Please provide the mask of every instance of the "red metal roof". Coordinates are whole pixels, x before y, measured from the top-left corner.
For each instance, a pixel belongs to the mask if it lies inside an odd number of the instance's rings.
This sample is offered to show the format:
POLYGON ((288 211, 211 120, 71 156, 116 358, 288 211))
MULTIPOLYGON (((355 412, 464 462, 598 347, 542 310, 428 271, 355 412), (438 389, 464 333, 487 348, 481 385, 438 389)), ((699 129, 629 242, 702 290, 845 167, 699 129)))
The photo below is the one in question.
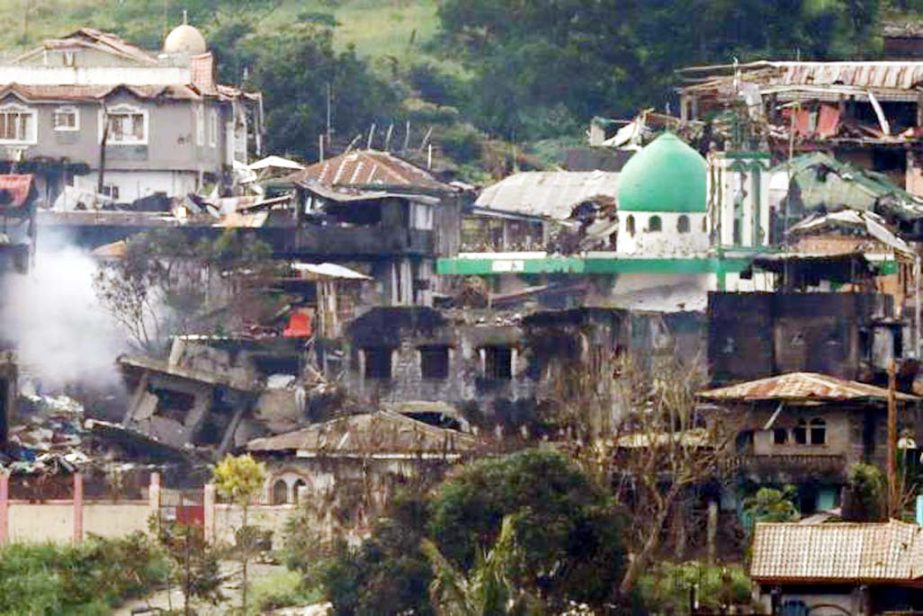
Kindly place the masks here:
MULTIPOLYGON (((828 375, 804 372, 795 372, 701 392, 696 395, 701 399, 715 401, 768 401, 772 400, 825 401, 886 400, 888 396, 887 389, 863 383, 841 379, 828 375)), ((920 398, 898 392, 896 396, 898 400, 915 401, 920 398)))
POLYGON ((326 186, 364 186, 371 185, 394 186, 411 186, 421 188, 439 190, 448 190, 448 186, 438 180, 429 172, 389 153, 373 150, 354 150, 312 165, 290 176, 293 181, 300 182, 313 181, 326 186))

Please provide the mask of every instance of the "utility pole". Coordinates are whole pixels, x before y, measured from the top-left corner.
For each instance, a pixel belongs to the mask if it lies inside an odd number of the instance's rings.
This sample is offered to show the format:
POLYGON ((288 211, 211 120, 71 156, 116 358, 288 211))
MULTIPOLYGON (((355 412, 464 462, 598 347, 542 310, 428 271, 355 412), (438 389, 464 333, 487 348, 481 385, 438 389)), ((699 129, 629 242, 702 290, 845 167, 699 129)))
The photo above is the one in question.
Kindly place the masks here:
POLYGON ((331 135, 332 129, 331 125, 332 111, 332 87, 329 81, 326 84, 326 141, 329 148, 331 141, 331 135))
POLYGON ((889 492, 888 505, 889 517, 894 517, 899 513, 897 510, 899 505, 898 500, 897 469, 897 412, 896 389, 896 364, 894 359, 891 359, 888 370, 888 400, 887 433, 888 440, 887 455, 887 476, 889 492))

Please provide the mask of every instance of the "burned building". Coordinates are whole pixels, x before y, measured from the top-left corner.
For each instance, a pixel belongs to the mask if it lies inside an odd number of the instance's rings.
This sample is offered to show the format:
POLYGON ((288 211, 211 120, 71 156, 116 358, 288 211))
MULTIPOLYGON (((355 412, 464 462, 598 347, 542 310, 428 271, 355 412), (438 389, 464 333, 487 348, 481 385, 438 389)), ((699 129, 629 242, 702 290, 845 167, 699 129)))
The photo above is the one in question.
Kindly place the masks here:
MULTIPOLYGON (((836 506, 850 466, 858 462, 873 464, 885 469, 888 454, 887 403, 890 392, 884 388, 812 372, 791 372, 780 375, 701 392, 697 396, 699 400, 716 405, 719 410, 703 413, 718 431, 732 431, 740 478, 747 485, 793 485, 797 486, 801 512, 832 509, 836 506)), ((896 392, 900 433, 907 436, 906 442, 914 448, 905 450, 908 460, 918 460, 915 444, 923 434, 920 418, 920 398, 896 392)))
POLYGON ((745 293, 711 292, 708 298, 708 361, 713 383, 724 383, 770 376, 788 372, 813 371, 853 380, 870 380, 881 378, 892 359, 904 357, 903 326, 894 320, 892 297, 876 292, 872 280, 875 271, 861 253, 815 256, 800 254, 767 255, 754 259, 754 269, 762 268, 777 275, 778 288, 745 293), (833 289, 850 284, 853 292, 841 292, 833 289))
POLYGON ((695 358, 702 349, 702 316, 695 313, 638 313, 606 308, 579 308, 567 310, 539 310, 524 315, 508 310, 452 310, 440 311, 424 308, 376 308, 359 317, 346 328, 343 371, 349 391, 366 400, 384 403, 396 403, 411 400, 448 402, 464 412, 470 421, 518 426, 537 422, 536 407, 545 396, 553 396, 556 378, 578 365, 604 367, 622 354, 633 354, 648 361, 660 354, 682 353, 684 357, 695 358))

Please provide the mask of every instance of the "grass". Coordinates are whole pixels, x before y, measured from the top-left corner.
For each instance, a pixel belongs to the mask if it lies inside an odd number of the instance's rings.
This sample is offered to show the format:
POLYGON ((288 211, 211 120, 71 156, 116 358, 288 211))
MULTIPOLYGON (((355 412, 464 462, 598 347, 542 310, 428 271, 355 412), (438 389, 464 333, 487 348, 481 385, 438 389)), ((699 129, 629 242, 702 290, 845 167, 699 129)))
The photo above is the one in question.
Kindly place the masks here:
POLYGON ((254 614, 264 613, 278 608, 310 605, 322 601, 322 593, 318 590, 305 590, 303 586, 303 578, 299 572, 288 570, 253 579, 251 592, 254 614))
MULTIPOLYGON (((283 0, 280 6, 261 22, 260 29, 272 29, 293 21, 306 14, 330 14, 340 23, 335 32, 335 41, 340 48, 353 44, 360 55, 373 58, 394 58, 403 63, 423 53, 423 45, 432 39, 438 29, 437 0, 283 0)), ((22 50, 50 37, 61 36, 81 26, 90 26, 106 30, 118 30, 121 24, 133 32, 141 32, 142 43, 148 44, 161 38, 164 26, 163 7, 167 2, 169 26, 181 22, 182 1, 178 0, 0 0, 0 21, 9 26, 0 30, 0 49, 5 51, 22 50), (23 7, 27 3, 30 7, 27 21, 23 17, 23 7)), ((235 0, 225 0, 227 6, 233 6, 235 0)))

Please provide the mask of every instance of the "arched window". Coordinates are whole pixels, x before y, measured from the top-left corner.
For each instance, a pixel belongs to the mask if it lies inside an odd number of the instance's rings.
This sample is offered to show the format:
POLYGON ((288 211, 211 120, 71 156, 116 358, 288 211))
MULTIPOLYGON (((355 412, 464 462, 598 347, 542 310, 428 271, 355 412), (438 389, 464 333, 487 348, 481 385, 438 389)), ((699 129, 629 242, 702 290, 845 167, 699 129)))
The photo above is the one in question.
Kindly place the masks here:
POLYGON ((655 215, 650 218, 648 224, 648 232, 658 232, 662 231, 662 221, 660 217, 655 215))
POLYGON ((688 233, 690 230, 690 223, 688 215, 680 215, 677 221, 677 231, 680 233, 688 233))
POLYGON ((279 479, 274 482, 272 489, 272 504, 276 505, 288 503, 288 485, 284 479, 279 479))
POLYGON ((633 215, 628 215, 626 222, 626 230, 629 236, 633 237, 635 233, 635 220, 633 215))
POLYGON ((293 495, 294 502, 299 502, 299 492, 301 487, 306 487, 307 485, 304 480, 299 478, 294 482, 292 487, 293 495))
POLYGON ((826 423, 824 419, 818 418, 813 418, 810 423, 810 445, 824 445, 826 442, 826 423))

